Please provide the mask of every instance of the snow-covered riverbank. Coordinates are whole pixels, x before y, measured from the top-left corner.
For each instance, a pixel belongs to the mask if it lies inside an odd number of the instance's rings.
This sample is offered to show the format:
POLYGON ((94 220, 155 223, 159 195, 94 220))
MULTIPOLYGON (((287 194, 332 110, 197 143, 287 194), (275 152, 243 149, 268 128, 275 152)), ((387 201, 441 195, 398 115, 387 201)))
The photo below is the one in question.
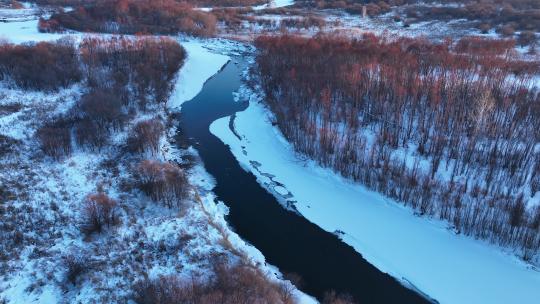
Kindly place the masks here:
MULTIPOLYGON (((184 102, 191 100, 200 92, 207 80, 220 71, 231 58, 227 54, 239 55, 237 52, 245 50, 246 45, 227 40, 208 40, 190 39, 180 42, 187 52, 187 59, 179 74, 171 97, 167 105, 169 109, 178 110, 184 102)), ((207 193, 203 199, 205 208, 213 220, 226 230, 223 231, 236 249, 244 252, 254 265, 256 265, 273 280, 277 281, 281 280, 281 275, 278 269, 273 266, 266 263, 264 255, 256 248, 247 243, 229 227, 224 217, 228 212, 227 207, 221 202, 217 204, 214 201, 214 195, 211 191, 213 187, 213 180, 201 165, 198 170, 199 173, 192 179, 192 183, 196 184, 207 193), (207 182, 200 182, 202 180, 207 182)), ((295 295, 301 304, 305 304, 318 303, 315 299, 294 288, 295 295)))
POLYGON ((180 41, 187 53, 187 59, 183 67, 179 73, 172 95, 167 105, 170 109, 177 109, 185 102, 195 97, 201 90, 205 82, 222 68, 228 61, 230 57, 209 50, 207 44, 200 40, 192 39, 184 41, 180 41))
POLYGON ((276 127, 271 125, 269 113, 253 93, 245 89, 240 92, 240 99, 250 99, 250 105, 246 111, 237 113, 234 123, 235 129, 241 140, 229 129, 229 117, 223 118, 211 124, 211 132, 227 144, 240 163, 248 170, 255 174, 260 182, 285 203, 293 202, 296 209, 306 218, 328 231, 338 233, 343 240, 352 246, 379 269, 422 291, 442 303, 536 303, 540 297, 540 272, 523 263, 517 258, 504 253, 499 248, 450 232, 444 223, 415 216, 411 211, 388 199, 340 177, 329 170, 322 168, 311 161, 298 156, 276 127))

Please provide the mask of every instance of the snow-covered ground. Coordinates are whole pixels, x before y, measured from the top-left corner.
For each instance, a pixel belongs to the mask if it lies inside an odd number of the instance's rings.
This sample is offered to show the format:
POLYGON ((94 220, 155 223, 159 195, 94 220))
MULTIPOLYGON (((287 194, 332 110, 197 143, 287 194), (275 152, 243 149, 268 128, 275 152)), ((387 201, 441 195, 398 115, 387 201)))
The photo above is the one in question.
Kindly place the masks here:
MULTIPOLYGON (((283 282, 278 270, 265 263, 264 256, 254 247, 246 243, 230 229, 225 219, 228 210, 224 204, 214 202, 213 180, 204 170, 200 161, 189 172, 190 182, 198 194, 197 199, 184 202, 180 212, 155 204, 139 192, 122 188, 130 183, 131 160, 117 157, 126 140, 129 127, 113 135, 111 146, 97 153, 78 148, 70 156, 58 161, 43 156, 35 139, 35 130, 54 117, 70 110, 85 89, 81 83, 54 93, 32 92, 2 87, 0 97, 0 149, 7 142, 9 149, 0 154, 0 191, 5 186, 15 192, 8 201, 9 207, 4 215, 10 219, 1 225, 14 225, 22 240, 17 252, 4 246, 0 256, 8 261, 0 263, 0 303, 91 303, 105 303, 124 302, 130 295, 132 282, 147 275, 151 277, 172 274, 187 278, 191 277, 204 278, 211 267, 209 256, 224 255, 233 261, 240 256, 263 271, 272 282, 283 282), (120 224, 101 235, 86 238, 78 228, 82 202, 86 196, 99 188, 118 201, 120 224), (71 255, 84 257, 88 270, 73 284, 66 282, 65 258, 71 255)), ((184 102, 194 97, 201 89, 206 80, 216 73, 228 60, 228 56, 221 54, 234 46, 231 42, 220 40, 202 40, 182 38, 180 42, 189 53, 185 63, 178 75, 169 106, 176 109, 184 102)), ((36 19, 32 20, 0 23, 0 36, 14 43, 55 40, 64 35, 38 33, 36 19)), ((170 139, 176 132, 173 127, 162 141, 161 153, 157 157, 164 161, 181 162, 180 156, 196 152, 178 150, 170 139)), ((131 123, 158 115, 167 116, 163 108, 155 108, 151 114, 138 113, 131 123)), ((312 298, 294 289, 301 303, 315 303, 312 298)), ((11 236, 0 245, 12 246, 11 236)), ((80 38, 83 34, 73 33, 71 37, 80 38)))
MULTIPOLYGON (((153 276, 174 272, 186 275, 204 273, 205 265, 197 259, 212 253, 226 251, 220 244, 225 235, 237 250, 245 252, 249 259, 274 279, 280 278, 278 271, 265 263, 263 255, 255 248, 246 243, 228 227, 224 217, 228 210, 223 204, 214 202, 211 179, 199 163, 191 172, 190 179, 200 193, 201 201, 188 203, 189 211, 185 214, 171 213, 168 209, 153 205, 133 193, 124 194, 119 190, 120 184, 103 164, 114 155, 115 149, 99 155, 76 150, 70 157, 59 163, 36 157, 33 133, 45 119, 47 114, 57 114, 69 109, 81 92, 81 88, 76 86, 54 94, 31 93, 3 88, 0 105, 22 104, 22 108, 12 113, 0 113, 0 134, 21 141, 16 153, 2 159, 1 171, 10 182, 26 182, 26 198, 17 203, 17 208, 25 208, 21 216, 27 224, 45 227, 41 235, 29 235, 36 242, 15 255, 8 269, 0 269, 0 304, 4 298, 11 303, 54 303, 64 299, 76 301, 105 300, 102 296, 112 290, 120 291, 117 296, 126 296, 129 280, 146 271, 153 276), (91 245, 85 242, 76 224, 68 219, 78 216, 80 201, 100 184, 105 184, 111 195, 121 201, 123 223, 113 232, 117 237, 111 241, 105 237, 91 245), (90 262, 101 271, 87 279, 97 285, 88 284, 79 290, 63 287, 64 269, 59 258, 73 251, 83 251, 95 255, 90 262), (190 255, 155 255, 151 249, 164 244, 168 252, 179 248, 182 236, 194 237, 182 245, 181 250, 190 250, 190 255), (142 256, 146 262, 133 268, 133 256, 142 256), (217 226, 207 226, 210 221, 217 226)), ((227 143, 243 166, 257 175, 260 181, 279 198, 298 201, 295 206, 301 214, 328 231, 344 231, 342 238, 378 268, 408 282, 443 303, 536 303, 540 297, 540 273, 513 257, 486 243, 453 234, 441 222, 419 218, 398 204, 339 177, 334 173, 298 156, 278 131, 270 125, 267 112, 254 96, 250 108, 236 116, 235 125, 243 140, 239 141, 229 129, 227 118, 216 121, 210 130, 227 143), (285 187, 278 186, 261 173, 269 173, 285 187), (257 161, 261 166, 253 168, 250 161, 257 161)), ((229 58, 217 49, 227 49, 227 43, 222 40, 181 39, 181 43, 187 50, 188 58, 178 77, 168 108, 176 110, 200 91, 205 81, 222 68, 229 58)), ((44 34, 37 31, 37 19, 0 23, 0 37, 16 43, 59 39, 63 34, 44 34)), ((182 152, 174 149, 174 145, 166 141, 163 147, 163 160, 175 160, 182 152)), ((291 0, 278 1, 276 6, 291 5, 291 0)), ((297 291, 306 304, 313 300, 297 291)), ((128 168, 120 166, 120 177, 128 168)), ((246 97, 252 93, 245 91, 241 94, 246 97)))
POLYGON ((248 109, 237 114, 233 124, 241 140, 229 129, 229 117, 218 120, 211 125, 210 131, 228 145, 235 156, 245 169, 251 171, 266 188, 282 201, 295 202, 294 206, 304 217, 330 232, 345 232, 339 236, 379 269, 401 280, 406 284, 411 284, 441 303, 537 303, 540 298, 540 272, 511 255, 504 253, 498 248, 481 241, 453 233, 443 222, 418 217, 401 205, 344 178, 295 153, 292 147, 271 123, 271 114, 260 102, 261 98, 247 88, 242 88, 239 97, 251 101, 248 109))
MULTIPOLYGON (((9 213, 17 224, 24 243, 31 240, 33 245, 25 246, 19 253, 5 252, 10 255, 7 263, 0 265, 0 302, 16 303, 100 302, 114 302, 129 297, 131 283, 145 273, 153 277, 163 274, 203 277, 208 269, 208 257, 217 254, 231 255, 230 248, 224 247, 224 237, 233 247, 234 254, 239 253, 261 269, 273 281, 280 280, 279 270, 265 263, 264 257, 257 249, 246 243, 230 229, 224 218, 228 211, 222 203, 214 203, 213 182, 199 162, 190 172, 189 178, 201 199, 184 203, 185 210, 179 213, 155 204, 136 193, 119 189, 129 178, 129 164, 117 159, 118 148, 127 137, 125 133, 129 128, 113 136, 113 145, 97 154, 76 148, 72 155, 58 162, 41 155, 34 137, 35 130, 53 117, 68 111, 80 97, 83 87, 76 85, 55 93, 31 92, 3 87, 0 102, 0 136, 7 136, 9 144, 14 140, 9 150, 0 156, 1 163, 0 184, 15 189, 17 199, 10 203, 9 213), (95 191, 97 187, 103 187, 107 194, 119 201, 121 224, 104 235, 86 241, 78 228, 80 205, 86 195, 95 191), (87 257, 91 275, 83 274, 83 280, 75 286, 65 282, 64 258, 72 254, 87 257), (115 173, 103 164, 112 159, 117 163, 119 172, 115 173), (154 249, 160 247, 167 251, 165 255, 154 249)), ((168 106, 176 108, 199 93, 206 80, 219 71, 230 58, 220 52, 230 47, 229 42, 221 40, 202 40, 182 38, 180 42, 189 54, 179 74, 168 106), (211 47, 220 51, 210 51, 211 47)), ((0 38, 15 43, 56 40, 66 35, 39 33, 37 29, 38 18, 27 11, 9 11, 9 22, 0 22, 0 38)), ((168 139, 163 139, 161 160, 177 161, 185 151, 177 150, 168 139)), ((314 303, 313 299, 297 290, 296 294, 303 303, 314 303)), ((80 39, 84 34, 70 32, 69 36, 80 39)), ((156 109, 155 115, 165 115, 162 110, 156 109)), ((142 114, 132 120, 139 120, 149 115, 142 114)))
MULTIPOLYGON (((294 4, 294 0, 269 0, 269 3, 264 4, 255 6, 252 6, 253 10, 260 10, 270 8, 278 8, 283 7, 290 6, 294 4)), ((199 8, 195 8, 202 11, 208 12, 212 11, 213 7, 201 7, 199 8)), ((242 8, 240 7, 236 7, 237 8, 242 8)), ((231 8, 235 8, 235 7, 231 7, 231 8)))
POLYGON ((19 43, 31 41, 49 41, 56 40, 60 38, 65 35, 55 33, 40 33, 38 30, 38 22, 37 18, 32 20, 19 21, 9 22, 0 22, 0 38, 8 41, 14 43, 19 43))
POLYGON ((269 3, 253 7, 254 10, 259 10, 269 8, 278 8, 283 7, 290 6, 294 4, 294 0, 270 0, 270 2, 269 3))
POLYGON ((206 80, 215 74, 228 62, 229 57, 212 51, 208 49, 207 43, 197 39, 189 39, 184 41, 180 41, 187 53, 187 59, 182 69, 178 74, 176 83, 171 96, 167 105, 171 109, 178 109, 183 103, 192 99, 200 92, 206 80))

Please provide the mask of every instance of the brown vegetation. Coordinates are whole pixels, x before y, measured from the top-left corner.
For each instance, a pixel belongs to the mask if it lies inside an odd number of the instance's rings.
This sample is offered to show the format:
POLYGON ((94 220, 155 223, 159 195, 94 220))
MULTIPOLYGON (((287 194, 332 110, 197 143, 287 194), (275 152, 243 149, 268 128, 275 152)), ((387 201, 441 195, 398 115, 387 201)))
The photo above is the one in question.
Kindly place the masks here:
POLYGON ((97 129, 93 131, 101 133, 110 131, 112 129, 117 129, 121 127, 123 122, 122 103, 118 96, 113 91, 96 88, 89 93, 83 96, 79 102, 80 114, 83 120, 93 121, 97 129))
POLYGON ((28 44, 18 45, 6 43, 0 43, 0 80, 6 81, 15 85, 23 89, 42 90, 56 90, 70 85, 81 80, 81 72, 79 66, 75 47, 68 41, 56 43, 41 42, 36 44, 28 44))
POLYGON ((161 135, 164 130, 164 126, 159 119, 149 119, 137 123, 134 127, 131 135, 128 141, 128 146, 129 144, 131 150, 135 151, 140 153, 149 152, 153 155, 157 155, 159 151, 159 143, 161 135))
POLYGON ((59 121, 46 125, 37 130, 36 134, 39 141, 42 149, 44 153, 56 159, 60 159, 61 157, 70 155, 72 150, 71 147, 71 134, 69 125, 65 122, 60 119, 59 121))
MULTIPOLYGON (((471 0, 468 1, 459 0, 455 1, 446 1, 450 3, 461 3, 461 6, 432 6, 424 3, 417 6, 411 6, 406 9, 406 14, 411 18, 418 20, 446 20, 465 19, 478 22, 479 26, 485 31, 495 28, 504 35, 513 35, 514 31, 529 31, 540 32, 540 2, 532 0, 471 0)), ((415 3, 416 1, 407 1, 415 3)))
POLYGON ((138 167, 138 172, 141 190, 155 201, 162 202, 168 207, 170 208, 174 205, 179 206, 184 198, 188 197, 189 191, 189 184, 184 171, 177 166, 171 163, 164 163, 152 160, 143 160, 138 167))
POLYGON ((378 15, 389 12, 392 6, 398 5, 404 2, 400 0, 389 0, 385 1, 379 0, 367 0, 363 1, 349 0, 298 0, 294 5, 301 7, 305 7, 321 9, 342 9, 352 14, 362 14, 364 5, 366 8, 366 12, 369 16, 373 16, 378 15))
POLYGON ((211 14, 195 10, 187 3, 173 0, 162 0, 158 1, 148 0, 98 0, 78 7, 72 11, 53 14, 49 20, 40 21, 40 30, 45 32, 57 30, 62 27, 79 31, 106 32, 113 33, 134 34, 139 33, 170 34, 182 32, 190 35, 203 36, 210 36, 214 34, 216 23, 215 17, 211 14))
MULTIPOLYGON (((121 130, 130 112, 164 103, 172 87, 172 80, 185 59, 185 50, 176 42, 167 38, 85 38, 80 44, 79 51, 67 40, 50 43, 27 44, 23 45, 0 44, 0 78, 8 84, 13 83, 17 86, 26 89, 55 90, 85 79, 90 89, 66 116, 40 127, 36 133, 36 137, 43 151, 48 155, 58 159, 71 153, 71 135, 74 130, 75 141, 78 145, 97 150, 105 145, 111 132, 121 130)), ((146 125, 142 124, 136 130, 139 137, 138 149, 149 149, 155 154, 159 138, 157 137, 163 128, 155 124, 146 125)), ((9 106, 4 106, 0 111, 11 111, 18 108, 16 104, 9 106)))
POLYGON ((214 277, 207 283, 196 279, 188 281, 183 281, 173 276, 163 276, 154 280, 143 280, 134 285, 134 301, 139 304, 166 304, 187 303, 210 304, 216 303, 229 304, 289 304, 296 303, 291 290, 285 286, 270 282, 258 269, 245 265, 230 266, 218 265, 215 269, 214 277))
POLYGON ((261 5, 266 3, 270 0, 188 0, 184 1, 195 6, 200 7, 235 7, 250 6, 261 5))
POLYGON ((450 221, 457 231, 517 249, 526 260, 536 255, 540 248, 540 230, 534 227, 535 210, 524 209, 524 201, 538 192, 540 156, 535 147, 540 140, 540 95, 531 87, 532 79, 540 73, 540 65, 511 58, 513 41, 494 41, 476 38, 467 38, 456 43, 449 41, 437 44, 420 39, 401 38, 388 40, 368 34, 359 40, 321 36, 311 39, 290 36, 278 37, 260 37, 256 43, 260 50, 257 60, 259 78, 271 111, 275 114, 279 128, 299 151, 315 158, 318 162, 414 208, 418 212, 450 221), (400 151, 410 151, 411 155, 406 157, 400 151))
POLYGON ((89 267, 85 257, 71 254, 64 257, 64 263, 66 270, 66 279, 72 284, 76 283, 78 277, 87 271, 89 267))
POLYGON ((153 96, 157 102, 165 102, 171 87, 173 77, 183 63, 186 56, 185 50, 174 40, 162 37, 163 38, 139 38, 135 39, 125 38, 85 38, 80 45, 81 58, 86 67, 86 76, 91 87, 106 88, 111 88, 120 99, 127 103, 129 99, 127 95, 128 86, 132 86, 133 96, 129 96, 140 101, 144 109, 147 96, 153 96))
POLYGON ((83 203, 82 216, 81 231, 88 235, 95 232, 100 233, 105 226, 109 227, 117 222, 115 208, 116 210, 116 201, 112 199, 103 193, 98 193, 94 194, 88 195, 83 203))

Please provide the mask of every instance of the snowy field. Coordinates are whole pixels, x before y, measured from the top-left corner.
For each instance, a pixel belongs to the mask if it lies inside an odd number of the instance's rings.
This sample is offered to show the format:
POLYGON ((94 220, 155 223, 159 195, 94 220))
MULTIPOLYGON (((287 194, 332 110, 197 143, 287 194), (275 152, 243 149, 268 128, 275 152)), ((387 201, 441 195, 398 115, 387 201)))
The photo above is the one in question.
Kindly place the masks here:
MULTIPOLYGON (((279 271, 265 262, 264 257, 257 249, 246 243, 230 229, 225 219, 228 210, 224 204, 214 202, 213 180, 204 170, 200 161, 189 172, 189 179, 198 195, 195 200, 183 202, 181 211, 168 209, 152 202, 138 191, 124 189, 130 182, 130 169, 133 165, 128 158, 118 159, 130 128, 137 121, 159 115, 166 116, 165 108, 150 109, 152 113, 138 113, 130 122, 126 129, 113 134, 111 145, 97 153, 75 147, 73 154, 58 162, 42 155, 35 137, 36 130, 46 122, 70 110, 86 89, 81 83, 54 93, 31 92, 4 87, 0 88, 0 135, 13 142, 6 153, 0 155, 0 185, 14 189, 14 198, 8 210, 13 223, 3 222, 2 225, 14 225, 22 234, 24 248, 18 252, 4 252, 10 255, 6 263, 0 264, 0 303, 107 303, 124 302, 130 295, 132 283, 147 274, 151 277, 165 274, 175 274, 187 278, 193 277, 204 278, 211 267, 208 257, 217 254, 227 256, 233 261, 240 256, 263 271, 271 281, 281 282, 279 271), (78 227, 81 204, 87 194, 95 192, 97 188, 103 188, 109 196, 118 201, 120 224, 104 234, 86 238, 78 227), (84 257, 89 272, 82 275, 75 285, 66 282, 65 258, 71 255, 84 257), (110 166, 111 160, 115 164, 112 171, 110 166)), ((222 40, 203 40, 179 38, 188 55, 185 64, 179 73, 168 106, 177 109, 184 102, 194 97, 201 89, 206 80, 219 71, 229 58, 221 53, 235 47, 233 43, 222 40)), ((30 20, 0 23, 0 37, 14 43, 56 40, 66 35, 38 33, 36 19, 30 20)), ((173 126, 162 140, 158 160, 180 162, 181 155, 190 154, 197 156, 195 151, 178 150, 172 140, 176 131, 173 126)), ((312 298, 295 289, 295 293, 302 303, 315 303, 312 298)), ((78 40, 83 34, 73 33, 68 35, 78 40)))
POLYGON ((540 272, 511 255, 502 252, 500 248, 451 232, 445 223, 418 217, 399 204, 335 174, 296 154, 291 146, 277 129, 270 124, 270 114, 260 102, 261 97, 243 87, 239 95, 242 100, 250 100, 250 105, 246 111, 237 113, 234 125, 236 132, 243 140, 238 139, 230 129, 228 117, 215 121, 209 129, 227 145, 245 169, 251 171, 265 187, 284 203, 295 202, 294 207, 306 218, 329 232, 336 232, 344 241, 352 246, 377 268, 399 279, 406 285, 412 285, 442 303, 537 303, 540 296, 540 272))
POLYGON ((49 41, 56 40, 66 35, 54 33, 40 33, 37 26, 39 21, 35 18, 34 20, 30 20, 10 22, 0 22, 0 38, 8 41, 14 43, 21 43, 31 41, 49 41))

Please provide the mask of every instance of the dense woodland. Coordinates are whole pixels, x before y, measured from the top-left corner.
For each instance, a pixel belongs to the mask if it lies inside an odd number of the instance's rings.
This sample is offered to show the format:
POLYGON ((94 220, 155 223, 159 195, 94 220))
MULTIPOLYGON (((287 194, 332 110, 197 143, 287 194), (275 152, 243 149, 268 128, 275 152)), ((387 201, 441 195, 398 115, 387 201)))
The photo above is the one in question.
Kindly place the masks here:
POLYGON ((540 32, 540 2, 532 0, 505 0, 501 1, 489 0, 467 0, 458 0, 454 1, 446 1, 446 3, 459 3, 459 6, 450 6, 432 5, 421 2, 416 6, 411 6, 406 8, 405 13, 408 18, 412 18, 416 20, 448 20, 465 19, 478 22, 478 26, 482 31, 486 32, 493 28, 502 34, 507 36, 511 36, 517 31, 524 32, 529 36, 533 33, 540 32))
MULTIPOLYGON (((200 7, 230 7, 251 6, 264 4, 269 1, 263 0, 178 0, 175 2, 181 2, 188 3, 195 6, 200 7)), ((32 0, 27 2, 33 2, 42 5, 69 6, 76 6, 90 3, 99 1, 101 0, 32 0)))
POLYGON ((164 34, 183 33, 200 36, 210 36, 215 33, 216 18, 211 14, 193 9, 190 4, 173 0, 154 1, 150 0, 98 0, 88 4, 76 7, 73 11, 54 13, 49 20, 41 19, 39 25, 40 31, 45 32, 60 31, 65 28, 80 31, 104 32, 128 34, 145 33, 164 34))
POLYGON ((364 5, 366 8, 366 12, 369 16, 373 16, 389 12, 392 6, 403 4, 404 1, 400 0, 380 1, 368 0, 364 1, 352 0, 299 0, 295 2, 295 6, 300 7, 306 7, 316 9, 342 9, 352 14, 362 14, 364 5))
POLYGON ((235 7, 250 6, 261 5, 269 2, 267 0, 188 0, 184 1, 199 7, 235 7))
POLYGON ((395 0, 380 1, 376 0, 297 0, 295 7, 306 7, 314 9, 342 9, 351 14, 362 14, 364 6, 368 16, 375 16, 390 12, 394 9, 395 13, 394 20, 404 22, 405 27, 414 22, 429 21, 433 20, 444 21, 463 19, 469 20, 484 33, 494 30, 498 33, 508 37, 516 35, 519 39, 521 45, 527 45, 536 44, 535 33, 540 32, 540 2, 533 0, 445 0, 441 1, 395 0))
POLYGON ((82 74, 78 63, 76 49, 69 41, 53 44, 44 42, 33 45, 17 45, 4 43, 0 45, 0 79, 11 86, 16 86, 24 89, 45 90, 53 90, 70 85, 81 80, 82 74))
POLYGON ((411 207, 419 214, 447 220, 456 231, 514 249, 525 259, 537 259, 540 246, 540 206, 528 206, 529 200, 540 191, 540 96, 531 83, 540 75, 540 65, 536 62, 525 62, 512 58, 514 42, 510 40, 489 40, 473 37, 436 44, 417 38, 385 38, 366 33, 361 39, 353 40, 338 37, 318 36, 312 39, 290 36, 258 38, 257 75, 278 127, 298 151, 315 159, 321 164, 411 207))

